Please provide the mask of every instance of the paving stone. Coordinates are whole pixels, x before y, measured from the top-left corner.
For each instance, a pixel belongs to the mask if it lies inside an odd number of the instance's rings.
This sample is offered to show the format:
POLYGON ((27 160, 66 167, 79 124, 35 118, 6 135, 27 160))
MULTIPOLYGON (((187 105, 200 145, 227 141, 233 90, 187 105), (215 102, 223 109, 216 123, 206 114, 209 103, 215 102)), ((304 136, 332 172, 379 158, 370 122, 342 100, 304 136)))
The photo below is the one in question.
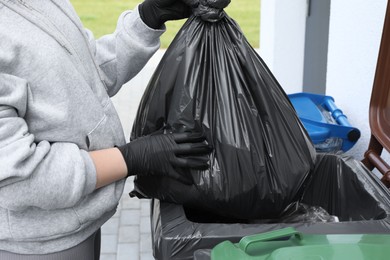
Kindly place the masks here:
POLYGON ((111 253, 115 254, 117 251, 117 242, 118 236, 116 235, 102 235, 101 242, 101 252, 102 254, 107 253, 111 253))
POLYGON ((149 233, 150 235, 151 231, 151 227, 150 218, 148 217, 141 217, 140 222, 140 232, 143 233, 149 233))
POLYGON ((119 231, 119 235, 118 242, 121 243, 139 243, 140 237, 139 227, 137 226, 122 226, 119 231))
POLYGON ((145 200, 142 200, 141 205, 141 217, 150 217, 151 206, 150 201, 149 199, 145 200))
POLYGON ((154 258, 152 253, 141 253, 140 256, 140 260, 155 260, 155 258, 154 258))
POLYGON ((140 210, 122 210, 120 218, 120 226, 135 225, 139 225, 140 223, 140 210))
POLYGON ((122 204, 122 209, 140 209, 141 207, 141 201, 137 198, 130 198, 130 196, 126 195, 124 195, 121 200, 122 204))
POLYGON ((119 208, 115 213, 112 218, 118 218, 119 220, 121 212, 121 211, 119 208))
POLYGON ((134 243, 128 243, 124 244, 118 244, 117 260, 139 260, 140 257, 139 254, 138 244, 134 243))
POLYGON ((118 234, 119 224, 119 217, 113 217, 110 219, 102 226, 101 231, 103 235, 116 234, 118 234))
POLYGON ((100 256, 100 260, 116 260, 116 256, 117 258, 116 254, 101 254, 100 256))
POLYGON ((145 253, 152 252, 152 244, 151 235, 149 234, 141 234, 140 245, 140 251, 141 253, 145 253))

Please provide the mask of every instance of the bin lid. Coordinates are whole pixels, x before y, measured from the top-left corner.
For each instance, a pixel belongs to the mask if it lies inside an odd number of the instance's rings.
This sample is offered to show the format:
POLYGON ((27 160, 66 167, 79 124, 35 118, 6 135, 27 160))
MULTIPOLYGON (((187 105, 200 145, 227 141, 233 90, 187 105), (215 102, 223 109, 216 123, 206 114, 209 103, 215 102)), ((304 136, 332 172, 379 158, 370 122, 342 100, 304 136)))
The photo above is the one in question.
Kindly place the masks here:
POLYGON ((388 73, 390 69, 390 19, 390 4, 388 5, 382 36, 380 50, 379 52, 376 70, 371 96, 369 112, 369 117, 371 132, 385 149, 390 152, 390 74, 388 73))
POLYGON ((377 235, 370 234, 354 235, 305 235, 298 232, 293 228, 287 228, 260 234, 249 236, 242 238, 240 242, 236 244, 226 241, 219 244, 211 251, 211 260, 284 260, 291 259, 314 260, 331 260, 352 259, 356 260, 363 259, 373 259, 380 260, 388 259, 390 252, 390 235, 381 234, 377 235))

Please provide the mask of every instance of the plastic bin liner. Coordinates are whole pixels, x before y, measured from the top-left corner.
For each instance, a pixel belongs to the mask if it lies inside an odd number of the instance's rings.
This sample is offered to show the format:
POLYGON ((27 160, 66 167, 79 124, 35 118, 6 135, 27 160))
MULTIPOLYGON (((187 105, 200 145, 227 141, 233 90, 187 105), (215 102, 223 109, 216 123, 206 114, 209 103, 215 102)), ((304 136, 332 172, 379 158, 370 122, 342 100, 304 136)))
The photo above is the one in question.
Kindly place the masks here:
POLYGON ((198 250, 194 252, 193 257, 194 260, 210 260, 211 258, 211 249, 200 249, 202 250, 198 250))
POLYGON ((306 222, 338 222, 339 220, 337 216, 332 216, 325 210, 321 207, 317 206, 310 206, 305 203, 295 202, 288 206, 278 219, 265 220, 261 220, 257 223, 277 223, 281 222, 285 223, 306 222))
POLYGON ((238 25, 225 14, 218 22, 207 22, 196 16, 189 18, 169 47, 151 79, 140 104, 131 135, 132 140, 142 136, 152 134, 156 131, 175 132, 195 131, 204 133, 214 149, 210 157, 210 170, 183 172, 183 176, 188 176, 188 183, 184 184, 171 179, 155 177, 136 177, 135 188, 131 195, 141 197, 151 197, 222 215, 241 219, 270 218, 277 215, 288 206, 299 193, 301 187, 314 164, 315 150, 294 109, 285 93, 263 61, 245 39, 238 25))
POLYGON ((211 249, 220 242, 227 240, 237 243, 244 236, 292 226, 302 233, 311 234, 390 234, 390 193, 375 175, 364 167, 360 162, 344 155, 326 154, 318 154, 316 166, 311 175, 311 179, 305 187, 303 195, 298 201, 309 206, 320 207, 327 211, 330 215, 338 217, 340 222, 317 222, 309 221, 290 223, 289 219, 286 223, 261 223, 262 220, 249 221, 238 223, 233 223, 229 220, 217 219, 210 215, 200 218, 196 213, 180 205, 152 200, 152 240, 155 259, 192 259, 196 250, 211 249))

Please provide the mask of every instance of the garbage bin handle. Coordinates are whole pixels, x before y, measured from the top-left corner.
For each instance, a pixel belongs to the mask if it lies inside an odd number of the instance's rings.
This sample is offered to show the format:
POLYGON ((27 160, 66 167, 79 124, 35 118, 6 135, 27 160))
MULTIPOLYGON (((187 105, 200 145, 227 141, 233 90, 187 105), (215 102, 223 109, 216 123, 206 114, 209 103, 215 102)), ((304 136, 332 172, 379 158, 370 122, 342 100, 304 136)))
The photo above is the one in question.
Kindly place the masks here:
POLYGON ((325 96, 323 100, 323 105, 331 114, 333 118, 338 124, 342 126, 348 127, 350 128, 346 134, 346 136, 350 142, 356 142, 360 137, 360 131, 356 128, 352 127, 349 122, 347 117, 336 105, 333 98, 329 96, 325 96))
POLYGON ((287 227, 289 228, 285 228, 277 230, 259 234, 248 236, 243 237, 240 241, 239 244, 240 249, 244 251, 245 252, 247 252, 249 246, 260 242, 266 242, 283 238, 290 238, 293 236, 297 236, 300 240, 301 236, 301 233, 297 231, 293 228, 291 227, 287 227))
POLYGON ((336 121, 339 125, 345 126, 347 127, 351 127, 351 126, 345 114, 343 114, 343 111, 337 107, 335 103, 333 98, 329 96, 325 96, 323 100, 323 106, 330 112, 332 116, 336 121))

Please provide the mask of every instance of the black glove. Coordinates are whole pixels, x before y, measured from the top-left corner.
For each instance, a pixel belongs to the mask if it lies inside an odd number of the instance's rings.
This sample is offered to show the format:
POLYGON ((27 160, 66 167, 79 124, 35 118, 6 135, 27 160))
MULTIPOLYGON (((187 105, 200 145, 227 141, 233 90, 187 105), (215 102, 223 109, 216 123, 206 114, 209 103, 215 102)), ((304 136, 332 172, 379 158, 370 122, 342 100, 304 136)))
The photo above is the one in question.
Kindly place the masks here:
POLYGON ((166 21, 171 20, 177 20, 187 18, 191 15, 191 8, 184 3, 180 0, 146 0, 139 5, 139 10, 140 16, 144 23, 151 28, 155 29, 159 29, 166 21))
POLYGON ((133 175, 148 176, 153 175, 168 176, 182 181, 188 178, 179 173, 180 168, 208 169, 208 155, 211 151, 210 146, 206 143, 203 135, 196 133, 176 133, 174 134, 161 134, 142 137, 131 142, 121 147, 118 147, 122 154, 126 163, 128 171, 128 176, 133 175))

